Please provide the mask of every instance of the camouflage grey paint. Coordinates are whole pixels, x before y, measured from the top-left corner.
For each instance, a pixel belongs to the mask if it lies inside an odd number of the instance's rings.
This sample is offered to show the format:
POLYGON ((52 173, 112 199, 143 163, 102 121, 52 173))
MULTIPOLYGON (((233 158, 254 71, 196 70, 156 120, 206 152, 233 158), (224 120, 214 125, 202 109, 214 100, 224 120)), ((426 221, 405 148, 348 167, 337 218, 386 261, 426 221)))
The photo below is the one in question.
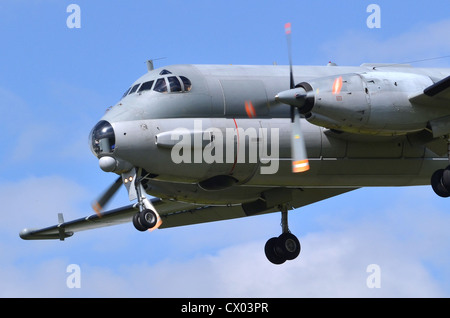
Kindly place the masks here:
MULTIPOLYGON (((149 194, 165 198, 176 198, 182 193, 185 201, 206 202, 242 202, 242 190, 237 187, 216 193, 192 185, 209 178, 220 175, 231 175, 241 186, 320 187, 398 186, 429 184, 430 174, 448 164, 447 158, 439 156, 427 149, 424 142, 411 144, 410 135, 425 129, 429 122, 438 121, 450 115, 450 108, 447 104, 421 105, 410 102, 427 87, 450 74, 450 69, 419 69, 403 66, 364 65, 360 67, 316 66, 294 67, 295 83, 306 82, 311 84, 315 97, 315 107, 305 116, 311 124, 303 120, 302 126, 311 167, 309 172, 294 175, 291 171, 290 153, 289 106, 276 100, 275 96, 289 88, 289 69, 284 66, 175 65, 164 67, 175 75, 188 77, 192 83, 191 91, 166 94, 152 91, 128 95, 108 111, 102 119, 110 122, 114 128, 116 139, 115 157, 144 169, 153 176, 147 180, 149 194), (164 136, 181 127, 194 132, 195 119, 201 119, 203 129, 214 127, 224 132, 228 128, 257 129, 266 128, 269 133, 274 128, 279 130, 279 168, 275 174, 265 175, 260 173, 261 162, 185 163, 175 164, 171 157, 171 147, 157 142, 157 135, 162 140, 164 136), (257 117, 250 119, 245 107, 245 101, 251 101, 257 117), (342 86, 338 95, 332 93, 334 80, 342 76, 342 86), (332 132, 326 127, 352 133, 349 138, 332 132), (163 182, 170 182, 170 186, 163 186, 163 182)), ((156 69, 139 78, 135 84, 162 77, 159 72, 163 69, 156 69)), ((448 134, 450 129, 445 119, 439 128, 448 134)))

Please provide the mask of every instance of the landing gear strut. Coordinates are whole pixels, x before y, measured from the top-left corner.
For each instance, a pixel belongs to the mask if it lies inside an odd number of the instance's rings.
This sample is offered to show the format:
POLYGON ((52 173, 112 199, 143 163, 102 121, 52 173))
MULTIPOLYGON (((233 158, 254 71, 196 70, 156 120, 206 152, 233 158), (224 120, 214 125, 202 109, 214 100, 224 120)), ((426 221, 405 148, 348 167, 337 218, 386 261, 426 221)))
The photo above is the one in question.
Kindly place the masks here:
POLYGON ((290 233, 288 226, 288 209, 286 205, 284 205, 280 208, 282 216, 281 222, 282 230, 282 234, 277 237, 273 237, 266 242, 265 248, 265 252, 266 256, 270 262, 277 265, 282 264, 287 260, 292 260, 296 258, 300 253, 301 247, 300 243, 296 236, 290 233))
MULTIPOLYGON (((450 165, 444 169, 440 169, 435 172, 434 173, 431 178, 431 185, 433 189, 436 194, 442 197, 450 197, 450 165)), ((450 162, 450 136, 448 139, 448 152, 449 164, 450 162)))
POLYGON ((138 201, 137 206, 138 204, 139 212, 134 215, 132 219, 133 224, 136 229, 142 232, 153 228, 157 225, 159 221, 159 217, 151 202, 147 198, 143 193, 143 188, 141 182, 141 176, 140 178, 141 171, 139 171, 135 179, 135 188, 138 201))

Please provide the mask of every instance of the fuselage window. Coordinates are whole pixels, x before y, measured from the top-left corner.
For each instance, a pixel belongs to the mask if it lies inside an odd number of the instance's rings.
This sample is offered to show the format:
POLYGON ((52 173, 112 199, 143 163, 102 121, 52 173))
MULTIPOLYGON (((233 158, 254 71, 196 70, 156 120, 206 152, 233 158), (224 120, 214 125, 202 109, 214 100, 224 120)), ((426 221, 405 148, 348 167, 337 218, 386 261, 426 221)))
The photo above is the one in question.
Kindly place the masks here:
POLYGON ((168 79, 170 86, 170 91, 173 92, 181 92, 182 90, 181 84, 179 80, 174 76, 170 76, 172 77, 168 77, 168 79))
POLYGON ((147 90, 151 90, 151 89, 153 85, 154 81, 147 81, 149 82, 144 82, 139 89, 138 93, 139 92, 145 91, 147 90))
POLYGON ((191 90, 191 81, 187 78, 183 76, 180 76, 180 78, 182 81, 184 85, 184 91, 188 92, 189 91, 191 90))
POLYGON ((137 84, 133 86, 129 93, 130 94, 135 93, 138 88, 140 84, 137 84))
POLYGON ((156 82, 154 87, 153 90, 158 92, 165 93, 168 91, 167 88, 166 82, 164 78, 159 78, 156 82))

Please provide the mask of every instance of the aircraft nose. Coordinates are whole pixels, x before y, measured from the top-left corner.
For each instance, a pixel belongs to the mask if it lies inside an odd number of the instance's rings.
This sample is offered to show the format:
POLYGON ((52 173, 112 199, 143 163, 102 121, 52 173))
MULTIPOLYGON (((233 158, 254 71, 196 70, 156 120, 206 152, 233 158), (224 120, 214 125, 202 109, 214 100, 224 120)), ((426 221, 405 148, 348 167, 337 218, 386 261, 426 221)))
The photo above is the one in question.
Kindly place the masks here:
POLYGON ((90 148, 94 155, 98 158, 105 155, 110 155, 114 152, 115 146, 115 135, 114 130, 111 124, 107 121, 101 119, 94 127, 91 131, 89 138, 90 148))

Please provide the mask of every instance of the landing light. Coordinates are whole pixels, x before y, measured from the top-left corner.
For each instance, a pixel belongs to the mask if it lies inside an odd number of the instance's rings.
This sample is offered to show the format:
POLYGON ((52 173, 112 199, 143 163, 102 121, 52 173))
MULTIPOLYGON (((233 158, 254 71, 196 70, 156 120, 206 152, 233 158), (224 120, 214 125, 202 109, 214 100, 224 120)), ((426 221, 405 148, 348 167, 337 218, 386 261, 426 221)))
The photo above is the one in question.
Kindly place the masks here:
POLYGON ((124 179, 124 183, 126 184, 133 181, 133 177, 131 176, 128 178, 124 179))

